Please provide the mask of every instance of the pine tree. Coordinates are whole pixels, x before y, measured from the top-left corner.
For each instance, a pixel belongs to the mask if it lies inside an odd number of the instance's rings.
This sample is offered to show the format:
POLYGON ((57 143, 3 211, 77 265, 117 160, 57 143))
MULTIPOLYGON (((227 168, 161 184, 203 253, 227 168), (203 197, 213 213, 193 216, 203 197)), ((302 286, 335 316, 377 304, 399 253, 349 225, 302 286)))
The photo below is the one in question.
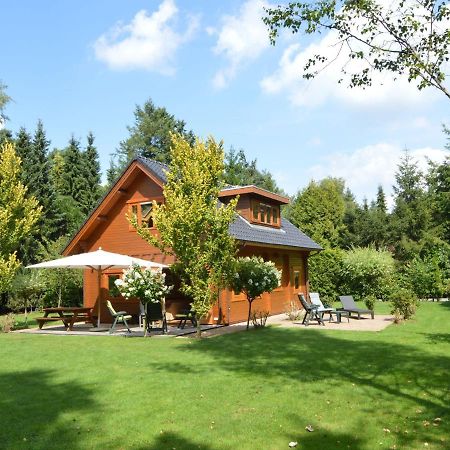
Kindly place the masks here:
POLYGON ((386 199, 383 189, 381 185, 379 185, 377 190, 376 205, 376 209, 380 212, 386 214, 387 210, 387 206, 386 199))
POLYGON ((94 144, 95 137, 91 131, 87 137, 87 145, 86 150, 82 153, 83 159, 83 170, 85 174, 86 189, 82 194, 82 199, 80 202, 84 215, 88 215, 98 203, 101 195, 100 176, 100 171, 99 156, 96 148, 94 144))
POLYGON ((28 183, 28 176, 32 169, 31 159, 32 149, 32 138, 31 136, 24 127, 21 127, 16 135, 15 143, 16 153, 20 158, 22 162, 21 178, 23 183, 24 182, 26 186, 28 183))

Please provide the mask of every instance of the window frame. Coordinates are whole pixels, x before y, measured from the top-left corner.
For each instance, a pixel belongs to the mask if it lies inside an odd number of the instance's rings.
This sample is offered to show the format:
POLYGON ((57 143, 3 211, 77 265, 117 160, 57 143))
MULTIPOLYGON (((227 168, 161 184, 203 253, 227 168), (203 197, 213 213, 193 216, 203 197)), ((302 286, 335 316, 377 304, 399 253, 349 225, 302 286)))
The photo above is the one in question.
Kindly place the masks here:
POLYGON ((280 206, 267 203, 263 201, 252 199, 251 204, 251 223, 266 226, 276 227, 279 228, 280 226, 280 206), (257 218, 254 216, 257 211, 257 218))

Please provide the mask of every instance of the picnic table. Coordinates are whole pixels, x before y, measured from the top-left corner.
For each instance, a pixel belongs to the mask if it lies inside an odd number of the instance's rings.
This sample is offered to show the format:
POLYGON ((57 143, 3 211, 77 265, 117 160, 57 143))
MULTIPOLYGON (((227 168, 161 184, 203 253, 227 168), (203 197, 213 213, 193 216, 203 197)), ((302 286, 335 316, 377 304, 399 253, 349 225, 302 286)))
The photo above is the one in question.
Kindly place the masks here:
POLYGON ((79 322, 83 322, 90 323, 94 326, 96 326, 92 316, 92 308, 86 307, 50 307, 48 308, 44 308, 44 316, 36 319, 39 325, 39 329, 42 329, 44 323, 58 321, 62 321, 66 327, 66 331, 72 331, 74 323, 79 322))

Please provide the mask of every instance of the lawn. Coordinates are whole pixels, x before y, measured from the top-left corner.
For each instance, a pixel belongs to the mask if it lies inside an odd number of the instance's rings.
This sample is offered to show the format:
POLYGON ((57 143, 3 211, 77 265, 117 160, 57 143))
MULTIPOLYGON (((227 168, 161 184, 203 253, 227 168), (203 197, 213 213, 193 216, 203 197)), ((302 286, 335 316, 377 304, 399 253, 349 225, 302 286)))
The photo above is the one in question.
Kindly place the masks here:
POLYGON ((99 336, 60 336, 13 334, 0 335, 0 448, 11 449, 203 449, 287 449, 289 441, 298 441, 297 449, 450 449, 450 304, 422 303, 415 320, 396 326, 392 325, 380 333, 334 331, 323 329, 282 329, 276 327, 201 340, 156 338, 143 339, 99 336), (309 433, 304 428, 311 424, 315 431, 309 433))

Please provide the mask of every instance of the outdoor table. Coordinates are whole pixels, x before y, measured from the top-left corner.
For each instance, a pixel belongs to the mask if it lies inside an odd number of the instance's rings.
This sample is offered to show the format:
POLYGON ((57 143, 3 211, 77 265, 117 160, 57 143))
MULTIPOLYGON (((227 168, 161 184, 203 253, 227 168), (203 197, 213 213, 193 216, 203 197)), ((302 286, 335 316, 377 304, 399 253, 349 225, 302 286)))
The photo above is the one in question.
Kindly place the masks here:
POLYGON ((349 322, 349 318, 350 316, 348 311, 337 310, 334 310, 330 311, 326 311, 330 313, 330 318, 329 322, 333 321, 332 320, 332 315, 336 315, 336 321, 337 323, 341 323, 342 316, 347 317, 348 322, 349 322))
POLYGON ((36 319, 39 324, 39 327, 41 330, 45 322, 62 321, 66 327, 66 331, 72 331, 74 323, 79 322, 85 322, 90 323, 94 326, 96 326, 92 316, 92 308, 84 307, 51 307, 47 308, 44 308, 44 316, 36 319))

